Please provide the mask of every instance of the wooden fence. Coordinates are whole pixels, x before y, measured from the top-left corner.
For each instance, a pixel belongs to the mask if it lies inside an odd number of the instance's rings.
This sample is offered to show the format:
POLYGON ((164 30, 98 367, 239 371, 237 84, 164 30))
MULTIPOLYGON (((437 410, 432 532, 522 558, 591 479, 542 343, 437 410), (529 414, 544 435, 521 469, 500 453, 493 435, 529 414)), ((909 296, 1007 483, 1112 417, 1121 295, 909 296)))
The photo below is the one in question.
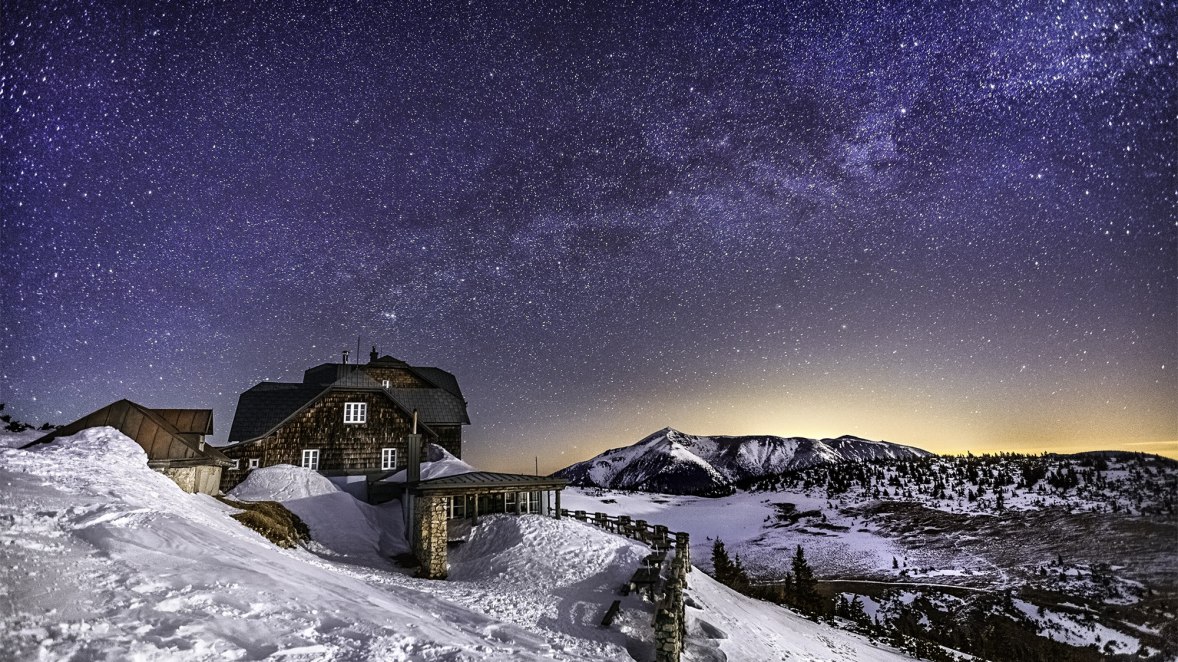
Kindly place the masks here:
MULTIPOLYGON (((599 512, 590 514, 582 510, 569 511, 561 508, 559 515, 593 524, 608 531, 626 536, 649 545, 653 549, 623 589, 624 593, 646 590, 657 606, 653 623, 655 639, 655 662, 679 662, 686 634, 684 591, 687 582, 686 575, 691 571, 689 534, 685 532, 671 532, 666 526, 656 525, 624 515, 612 516, 599 512), (662 566, 673 543, 674 553, 666 577, 663 577, 662 566)), ((621 601, 614 601, 603 620, 603 625, 609 625, 618 610, 621 601)))

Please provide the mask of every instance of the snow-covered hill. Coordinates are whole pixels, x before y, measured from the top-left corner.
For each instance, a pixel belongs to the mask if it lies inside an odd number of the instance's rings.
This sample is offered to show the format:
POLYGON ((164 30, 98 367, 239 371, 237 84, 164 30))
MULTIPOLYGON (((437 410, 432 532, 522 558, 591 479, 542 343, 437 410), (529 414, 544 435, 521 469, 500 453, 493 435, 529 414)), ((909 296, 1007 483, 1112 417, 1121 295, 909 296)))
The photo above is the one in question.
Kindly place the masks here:
MULTIPOLYGON (((611 628, 599 628, 600 617, 649 548, 583 523, 532 515, 483 517, 467 543, 451 550, 450 581, 417 580, 388 561, 391 539, 401 537, 397 503, 371 507, 343 492, 320 489, 304 469, 285 466, 256 482, 252 498, 279 498, 307 521, 316 543, 305 549, 279 549, 228 516, 236 510, 208 496, 185 494, 166 477, 149 469, 141 447, 111 428, 97 428, 27 450, 0 448, 0 659, 175 660, 620 660, 653 658, 652 604, 635 593, 623 598, 622 612, 611 628)), ((808 621, 784 609, 736 594, 697 571, 689 575, 686 661, 723 659, 908 660, 857 635, 808 621)))
POLYGON ((671 494, 718 495, 730 492, 733 484, 783 472, 822 464, 855 461, 913 459, 932 455, 925 450, 882 441, 873 441, 847 435, 833 439, 786 438, 773 436, 702 436, 690 435, 665 427, 631 446, 607 451, 595 457, 560 470, 555 474, 579 486, 666 493, 671 494))

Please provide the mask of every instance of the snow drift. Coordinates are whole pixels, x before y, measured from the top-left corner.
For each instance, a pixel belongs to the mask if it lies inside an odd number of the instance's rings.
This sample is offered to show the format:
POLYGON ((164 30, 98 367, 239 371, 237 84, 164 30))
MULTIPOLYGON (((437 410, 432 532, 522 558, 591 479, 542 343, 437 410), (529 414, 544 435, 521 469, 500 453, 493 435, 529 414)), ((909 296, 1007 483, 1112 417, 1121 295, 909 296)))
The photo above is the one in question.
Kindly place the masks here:
POLYGON ((227 496, 240 501, 284 501, 306 498, 338 492, 338 488, 327 478, 317 472, 292 465, 281 464, 252 470, 242 482, 230 491, 227 496))

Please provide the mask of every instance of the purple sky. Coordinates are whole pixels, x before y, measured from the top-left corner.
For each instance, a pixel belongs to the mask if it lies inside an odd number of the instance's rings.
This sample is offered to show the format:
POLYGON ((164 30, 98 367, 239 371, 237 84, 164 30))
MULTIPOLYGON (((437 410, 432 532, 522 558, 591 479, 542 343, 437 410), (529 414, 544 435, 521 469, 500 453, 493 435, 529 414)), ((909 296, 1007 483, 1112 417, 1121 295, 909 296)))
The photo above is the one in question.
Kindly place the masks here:
POLYGON ((1159 2, 975 3, 697 3, 672 10, 637 4, 508 2, 496 9, 329 3, 5 3, 2 24, 0 398, 18 419, 64 423, 122 396, 150 406, 214 407, 219 438, 227 434, 238 394, 262 379, 289 380, 361 341, 413 363, 455 372, 471 404, 466 455, 488 469, 552 469, 670 425, 691 433, 855 434, 948 451, 1133 448, 1178 454, 1178 93, 1178 10, 1159 2))

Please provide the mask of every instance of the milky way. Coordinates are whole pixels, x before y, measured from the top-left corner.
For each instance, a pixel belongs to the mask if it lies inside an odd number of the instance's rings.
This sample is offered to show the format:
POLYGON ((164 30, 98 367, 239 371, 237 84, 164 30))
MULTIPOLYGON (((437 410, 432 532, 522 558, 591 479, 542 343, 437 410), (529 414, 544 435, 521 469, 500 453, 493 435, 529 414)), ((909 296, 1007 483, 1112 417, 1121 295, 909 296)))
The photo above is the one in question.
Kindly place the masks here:
POLYGON ((261 379, 287 380, 357 344, 457 374, 471 406, 468 455, 489 468, 558 467, 669 424, 693 433, 858 434, 947 450, 1137 447, 1178 440, 1178 99, 1178 10, 1166 3, 785 3, 659 6, 509 2, 497 8, 316 3, 115 3, 2 3, 3 284, 1 398, 17 418, 62 423, 123 396, 150 406, 215 407, 218 436, 226 435, 238 394, 261 379))

